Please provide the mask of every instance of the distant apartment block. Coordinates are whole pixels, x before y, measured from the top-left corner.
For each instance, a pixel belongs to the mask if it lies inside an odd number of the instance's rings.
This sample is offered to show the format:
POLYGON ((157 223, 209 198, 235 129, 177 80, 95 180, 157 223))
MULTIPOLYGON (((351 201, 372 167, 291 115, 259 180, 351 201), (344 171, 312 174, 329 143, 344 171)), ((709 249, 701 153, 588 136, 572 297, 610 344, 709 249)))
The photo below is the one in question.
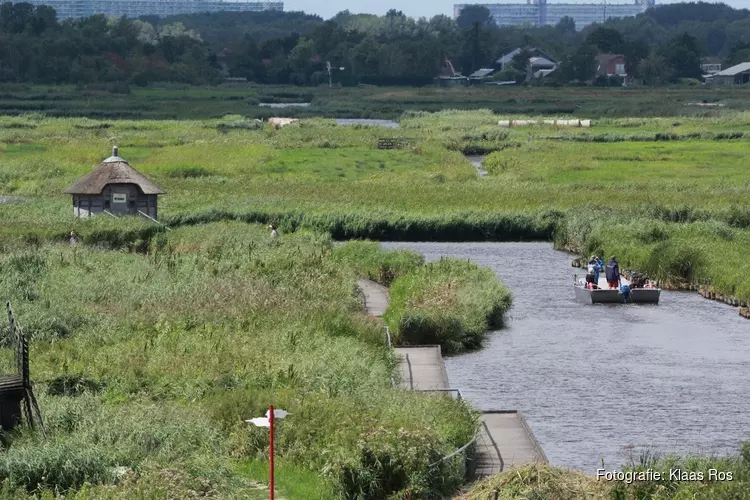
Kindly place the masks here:
MULTIPOLYGON (((510 3, 478 4, 488 8, 497 26, 518 25, 555 25, 565 16, 573 18, 577 29, 579 30, 592 23, 601 23, 610 18, 619 18, 633 16, 644 12, 650 7, 655 6, 655 0, 637 0, 633 3, 628 4, 596 3, 549 3, 545 0, 527 0, 527 3, 510 3)), ((454 18, 457 18, 464 7, 475 4, 455 4, 454 9, 454 18)))
POLYGON ((172 15, 227 11, 234 12, 260 11, 271 10, 283 10, 283 2, 263 2, 239 0, 98 0, 25 0, 35 5, 48 5, 56 10, 58 19, 80 18, 102 13, 107 16, 125 16, 129 18, 137 18, 141 16, 152 15, 163 17, 172 15))

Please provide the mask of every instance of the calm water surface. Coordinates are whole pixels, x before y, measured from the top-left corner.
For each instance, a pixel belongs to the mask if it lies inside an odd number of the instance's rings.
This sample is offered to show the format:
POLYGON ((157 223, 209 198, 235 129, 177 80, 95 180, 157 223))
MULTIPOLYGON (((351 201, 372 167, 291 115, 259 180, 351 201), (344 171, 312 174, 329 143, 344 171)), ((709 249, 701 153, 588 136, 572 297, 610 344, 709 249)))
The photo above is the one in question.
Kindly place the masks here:
POLYGON ((309 107, 311 103, 303 102, 305 103, 260 103, 257 105, 261 107, 280 108, 303 107, 309 107))
POLYGON ((483 177, 489 173, 483 168, 483 164, 485 157, 484 155, 469 155, 465 157, 477 170, 478 176, 483 177))
POLYGON ((356 124, 368 126, 379 126, 387 128, 399 128, 399 124, 393 120, 371 119, 336 119, 336 123, 339 125, 352 125, 356 124))
POLYGON ((450 383, 481 409, 517 409, 523 412, 551 462, 593 473, 603 460, 607 468, 617 468, 645 447, 663 452, 728 454, 736 451, 740 442, 750 440, 750 322, 738 316, 736 309, 700 297, 697 293, 663 291, 660 305, 584 305, 573 300, 572 276, 577 270, 570 267, 571 256, 541 243, 383 243, 385 249, 408 248, 423 253, 429 261, 445 256, 468 259, 494 270, 513 291, 514 298, 507 329, 492 333, 481 351, 445 359, 450 383))

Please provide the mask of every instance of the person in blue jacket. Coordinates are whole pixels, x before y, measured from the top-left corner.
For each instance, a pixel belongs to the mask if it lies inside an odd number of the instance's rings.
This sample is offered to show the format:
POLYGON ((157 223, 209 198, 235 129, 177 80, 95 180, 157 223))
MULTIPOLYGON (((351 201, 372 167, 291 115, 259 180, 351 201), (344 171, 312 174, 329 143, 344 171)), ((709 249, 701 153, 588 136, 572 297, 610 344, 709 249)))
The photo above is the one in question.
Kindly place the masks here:
POLYGON ((620 272, 619 265, 614 255, 607 264, 605 269, 606 277, 607 282, 610 289, 618 289, 620 281, 620 272))
POLYGON ((593 274, 594 278, 594 283, 598 286, 600 273, 602 269, 602 267, 599 262, 596 256, 592 256, 587 266, 587 270, 589 274, 593 274))

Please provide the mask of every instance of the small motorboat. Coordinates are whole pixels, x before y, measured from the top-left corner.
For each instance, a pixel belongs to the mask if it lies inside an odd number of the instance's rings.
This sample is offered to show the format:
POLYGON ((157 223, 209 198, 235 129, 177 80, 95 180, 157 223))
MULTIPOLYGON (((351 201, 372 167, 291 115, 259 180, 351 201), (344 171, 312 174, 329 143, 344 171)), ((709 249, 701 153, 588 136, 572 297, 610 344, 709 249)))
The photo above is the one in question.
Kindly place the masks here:
POLYGON ((628 303, 658 304, 660 296, 661 289, 656 287, 649 281, 645 287, 631 288, 628 280, 622 279, 619 289, 610 289, 605 279, 601 278, 597 288, 593 288, 592 285, 574 275, 574 288, 577 299, 585 303, 591 304, 602 303, 615 303, 619 304, 628 303))

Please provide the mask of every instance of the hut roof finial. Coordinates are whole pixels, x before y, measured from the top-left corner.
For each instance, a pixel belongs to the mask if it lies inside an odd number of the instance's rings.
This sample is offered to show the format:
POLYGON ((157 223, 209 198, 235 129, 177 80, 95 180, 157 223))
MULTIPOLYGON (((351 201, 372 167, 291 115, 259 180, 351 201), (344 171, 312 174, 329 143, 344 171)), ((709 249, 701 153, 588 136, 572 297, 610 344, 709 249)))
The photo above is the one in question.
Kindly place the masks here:
POLYGON ((112 152, 112 156, 118 156, 118 148, 117 146, 113 146, 112 152))

